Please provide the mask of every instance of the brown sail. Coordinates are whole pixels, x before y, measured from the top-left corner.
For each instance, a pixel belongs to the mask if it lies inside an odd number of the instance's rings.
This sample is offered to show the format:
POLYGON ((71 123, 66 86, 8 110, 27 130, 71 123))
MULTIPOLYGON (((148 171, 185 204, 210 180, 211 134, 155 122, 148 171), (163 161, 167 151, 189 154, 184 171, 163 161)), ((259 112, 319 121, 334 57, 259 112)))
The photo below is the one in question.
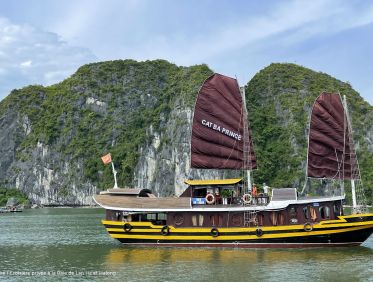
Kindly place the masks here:
POLYGON ((356 179, 359 177, 357 171, 357 161, 352 139, 352 133, 348 123, 347 117, 339 94, 331 93, 322 93, 316 100, 312 110, 311 117, 309 139, 308 162, 308 167, 307 171, 308 177, 318 178, 339 179, 356 179))
POLYGON ((253 149, 251 136, 245 110, 237 80, 220 74, 214 74, 205 81, 198 94, 193 120, 191 144, 191 167, 195 168, 214 169, 252 169, 256 168, 256 158, 253 149))

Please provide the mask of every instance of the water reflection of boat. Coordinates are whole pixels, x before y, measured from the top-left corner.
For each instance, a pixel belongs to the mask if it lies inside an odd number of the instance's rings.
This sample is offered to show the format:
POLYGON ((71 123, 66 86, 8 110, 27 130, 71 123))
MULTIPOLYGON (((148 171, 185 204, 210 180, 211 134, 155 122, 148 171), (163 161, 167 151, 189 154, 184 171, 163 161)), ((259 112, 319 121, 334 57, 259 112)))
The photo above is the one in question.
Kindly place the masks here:
POLYGON ((371 276, 369 268, 369 260, 373 255, 373 249, 360 247, 354 248, 294 249, 255 249, 179 248, 150 248, 128 247, 126 248, 112 248, 103 256, 102 265, 104 269, 118 273, 117 277, 122 274, 125 281, 244 281, 248 280, 261 281, 280 281, 284 280, 295 281, 336 281, 342 277, 345 281, 364 280, 369 280, 371 276))
MULTIPOLYGON (((336 248, 331 251, 329 249, 314 251, 310 249, 301 251, 292 249, 274 249, 270 250, 238 249, 213 249, 203 248, 199 249, 183 248, 140 248, 132 247, 130 248, 121 248, 111 249, 105 257, 104 263, 108 266, 117 264, 122 265, 134 264, 144 265, 148 264, 151 265, 164 262, 170 264, 178 262, 199 261, 203 264, 207 262, 215 262, 220 261, 226 263, 231 263, 241 261, 246 261, 250 258, 250 263, 258 263, 265 262, 269 264, 275 264, 279 262, 290 265, 295 262, 305 262, 311 259, 320 263, 337 261, 344 257, 348 257, 350 253, 346 253, 346 248, 336 248)), ((355 248, 354 253, 363 256, 373 256, 373 251, 368 248, 355 248)))
MULTIPOLYGON (((373 233, 373 214, 363 213, 364 201, 361 186, 360 173, 352 140, 352 132, 347 113, 347 107, 343 103, 339 94, 322 93, 317 99, 313 107, 310 126, 307 174, 308 183, 317 179, 322 186, 329 187, 338 184, 337 194, 320 197, 299 197, 297 188, 273 188, 270 196, 265 189, 264 194, 258 194, 251 186, 250 174, 242 179, 204 180, 187 180, 188 188, 177 198, 156 198, 149 190, 137 190, 135 194, 123 189, 110 189, 105 194, 95 196, 95 201, 106 210, 106 218, 103 222, 110 236, 125 244, 140 245, 201 247, 240 247, 247 248, 270 247, 307 247, 360 245, 373 233), (343 212, 344 184, 346 180, 351 180, 354 208, 354 215, 345 216, 343 212)), ((205 81, 199 92, 194 113, 191 152, 191 164, 193 168, 208 169, 231 169, 249 171, 256 168, 256 159, 253 148, 251 133, 247 119, 245 96, 241 96, 237 80, 216 73, 205 81)))

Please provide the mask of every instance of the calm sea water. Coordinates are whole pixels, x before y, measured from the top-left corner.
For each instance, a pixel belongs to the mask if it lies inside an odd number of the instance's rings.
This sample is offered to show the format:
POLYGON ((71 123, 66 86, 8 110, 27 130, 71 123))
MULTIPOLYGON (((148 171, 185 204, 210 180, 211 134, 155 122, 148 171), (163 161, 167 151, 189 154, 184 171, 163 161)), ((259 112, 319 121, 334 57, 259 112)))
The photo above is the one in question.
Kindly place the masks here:
POLYGON ((195 249, 123 247, 107 234, 100 221, 104 216, 104 211, 100 209, 76 208, 47 208, 35 210, 27 210, 22 213, 10 214, 0 214, 0 281, 115 281, 261 281, 373 281, 373 235, 363 246, 348 248, 310 249, 283 249, 279 250, 263 249, 244 250, 240 249, 195 249))

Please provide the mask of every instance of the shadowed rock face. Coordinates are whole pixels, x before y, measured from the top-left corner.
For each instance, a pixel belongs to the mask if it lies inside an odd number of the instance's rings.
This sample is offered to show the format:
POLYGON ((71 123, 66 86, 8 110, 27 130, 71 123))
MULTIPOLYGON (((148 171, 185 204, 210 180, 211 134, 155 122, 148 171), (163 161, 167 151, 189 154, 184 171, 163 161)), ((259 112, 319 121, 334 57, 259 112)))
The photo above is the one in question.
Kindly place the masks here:
MULTIPOLYGON (((73 76, 58 84, 49 87, 31 86, 14 91, 0 103, 0 187, 16 188, 24 192, 33 203, 48 205, 92 205, 92 195, 99 191, 113 186, 111 167, 102 165, 100 157, 110 151, 118 174, 118 186, 147 188, 157 195, 179 195, 186 187, 183 180, 191 178, 237 177, 241 172, 190 169, 190 129, 195 98, 201 84, 212 72, 205 66, 179 67, 162 60, 142 62, 128 60, 92 64, 81 67, 73 76)), ((258 159, 258 171, 253 174, 258 183, 266 182, 271 186, 299 186, 304 176, 305 155, 307 148, 306 133, 307 115, 315 97, 323 90, 333 91, 338 88, 340 92, 347 95, 359 152, 362 156, 361 168, 372 171, 373 149, 373 109, 350 86, 328 76, 295 65, 283 64, 273 64, 260 72, 250 81, 246 88, 249 116, 254 137, 254 144, 258 159)))

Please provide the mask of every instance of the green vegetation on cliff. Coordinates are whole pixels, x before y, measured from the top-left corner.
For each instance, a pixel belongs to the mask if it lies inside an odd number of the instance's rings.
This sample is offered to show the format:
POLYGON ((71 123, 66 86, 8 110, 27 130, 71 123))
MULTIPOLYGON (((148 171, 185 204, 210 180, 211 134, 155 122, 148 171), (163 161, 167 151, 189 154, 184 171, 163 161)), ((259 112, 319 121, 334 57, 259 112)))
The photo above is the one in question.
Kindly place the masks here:
POLYGON ((19 204, 27 204, 28 202, 28 198, 24 194, 19 191, 15 189, 10 189, 0 188, 0 207, 1 207, 5 206, 9 198, 15 198, 19 204))
MULTIPOLYGON (((60 83, 49 87, 31 86, 18 90, 14 90, 0 105, 0 116, 7 110, 14 110, 27 117, 32 128, 30 133, 24 138, 19 140, 20 144, 17 154, 18 160, 25 161, 31 157, 30 149, 36 147, 38 143, 56 148, 57 152, 65 156, 68 163, 72 164, 76 161, 81 161, 84 165, 82 173, 87 180, 97 186, 103 188, 112 186, 111 166, 104 167, 100 159, 102 155, 111 152, 118 172, 118 181, 121 186, 132 186, 133 172, 136 165, 140 146, 148 140, 147 131, 151 124, 159 133, 178 99, 182 99, 184 105, 189 106, 193 105, 196 94, 204 79, 212 73, 206 65, 200 65, 189 67, 180 67, 163 60, 140 62, 129 60, 120 60, 92 64, 82 66, 74 75, 60 83)), ((62 168, 53 166, 53 170, 62 168)))

